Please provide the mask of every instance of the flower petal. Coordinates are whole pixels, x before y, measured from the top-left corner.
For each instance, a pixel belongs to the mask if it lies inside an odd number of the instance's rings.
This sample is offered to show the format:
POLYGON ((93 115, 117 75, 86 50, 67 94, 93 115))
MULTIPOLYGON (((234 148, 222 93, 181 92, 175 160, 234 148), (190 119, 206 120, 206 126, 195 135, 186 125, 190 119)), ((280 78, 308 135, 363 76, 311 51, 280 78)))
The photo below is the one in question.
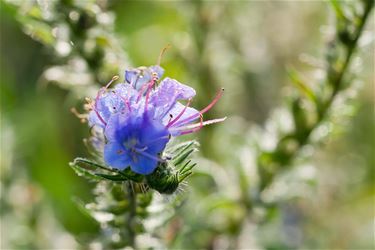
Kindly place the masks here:
POLYGON ((158 65, 153 65, 155 66, 151 66, 148 68, 152 71, 150 72, 155 72, 157 75, 159 80, 163 75, 164 73, 164 69, 158 65))
POLYGON ((138 91, 142 88, 143 85, 149 83, 152 79, 152 73, 156 73, 159 79, 161 78, 164 72, 164 69, 157 65, 153 65, 155 66, 148 67, 144 67, 144 66, 128 70, 125 71, 125 78, 126 82, 130 84, 132 87, 138 91))
POLYGON ((118 113, 111 116, 107 123, 107 125, 104 131, 105 137, 106 137, 108 141, 116 141, 121 143, 122 142, 127 138, 131 129, 123 129, 125 128, 131 124, 129 113, 118 113))
POLYGON ((155 114, 157 118, 161 119, 171 110, 178 100, 186 100, 194 97, 196 93, 194 89, 190 87, 180 83, 173 79, 169 78, 165 78, 160 84, 156 91, 152 93, 150 99, 150 103, 156 107, 157 107, 157 111, 155 114))
POLYGON ((130 166, 131 162, 128 153, 125 149, 120 143, 112 141, 107 143, 104 148, 104 160, 106 164, 114 168, 116 168, 122 170, 130 166))
MULTIPOLYGON (((149 146, 149 143, 154 141, 159 138, 168 137, 169 134, 167 129, 165 127, 160 121, 151 119, 147 116, 145 116, 141 126, 141 130, 145 132, 141 133, 140 142, 141 144, 145 146, 149 146)), ((159 144, 165 144, 160 146, 160 149, 155 148, 153 151, 156 153, 158 153, 164 149, 165 145, 168 140, 163 140, 158 143, 159 144), (160 142, 165 142, 163 143, 160 142)))
MULTIPOLYGON (((181 104, 182 103, 177 102, 169 112, 164 116, 162 121, 164 125, 167 125, 169 122, 171 118, 170 119, 170 115, 173 117, 177 117, 182 111, 183 113, 177 121, 182 120, 199 113, 199 111, 193 108, 187 107, 184 112, 185 105, 181 104)), ((184 125, 198 119, 199 118, 196 118, 190 121, 186 121, 180 125, 184 125)), ((174 125, 170 126, 173 127, 173 126, 174 125)))
POLYGON ((141 155, 140 154, 137 158, 137 162, 133 162, 131 166, 131 170, 136 173, 146 175, 150 174, 154 171, 157 166, 158 162, 156 159, 154 159, 141 155))

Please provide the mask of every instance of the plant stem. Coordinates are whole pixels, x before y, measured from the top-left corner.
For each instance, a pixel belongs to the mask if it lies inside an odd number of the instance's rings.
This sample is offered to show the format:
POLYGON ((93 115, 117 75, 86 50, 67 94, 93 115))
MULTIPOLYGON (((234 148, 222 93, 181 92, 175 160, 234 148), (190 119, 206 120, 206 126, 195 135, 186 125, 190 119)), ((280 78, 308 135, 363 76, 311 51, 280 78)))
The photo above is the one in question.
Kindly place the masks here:
MULTIPOLYGON (((304 136, 298 140, 298 148, 294 151, 290 153, 283 152, 282 142, 287 138, 292 138, 301 131, 295 131, 282 137, 279 141, 277 148, 272 153, 275 157, 271 160, 280 167, 288 166, 298 153, 301 148, 309 142, 310 136, 315 129, 320 125, 326 116, 336 96, 340 92, 345 74, 350 64, 353 55, 358 44, 358 41, 363 31, 367 19, 372 9, 373 5, 372 1, 365 2, 365 7, 359 23, 353 35, 353 39, 349 42, 345 44, 345 58, 339 72, 332 72, 328 71, 326 79, 326 83, 334 87, 328 99, 323 102, 321 107, 318 111, 318 117, 317 121, 303 132, 304 136), (280 154, 284 157, 281 163, 280 154)), ((268 172, 264 170, 264 166, 260 163, 259 167, 264 176, 261 179, 260 188, 259 192, 260 192, 267 188, 272 182, 279 169, 272 172, 268 172)), ((334 42, 339 42, 338 40, 334 42)))
POLYGON ((135 239, 136 235, 135 228, 136 221, 135 223, 136 211, 137 204, 136 197, 136 191, 134 190, 132 181, 126 181, 128 182, 124 182, 124 188, 126 189, 127 193, 127 198, 129 202, 129 212, 128 216, 126 216, 128 232, 129 234, 129 246, 130 246, 134 249, 136 249, 136 244, 135 239))
POLYGON ((318 123, 322 120, 334 100, 335 96, 336 96, 340 89, 345 72, 346 72, 351 60, 353 53, 357 47, 358 41, 362 33, 367 19, 371 11, 373 6, 373 1, 368 1, 370 2, 366 4, 365 9, 363 15, 360 20, 360 24, 359 24, 353 39, 351 43, 348 45, 347 50, 345 61, 339 74, 336 80, 333 84, 335 87, 329 99, 326 103, 326 105, 323 110, 323 112, 321 115, 321 120, 316 123, 318 123))

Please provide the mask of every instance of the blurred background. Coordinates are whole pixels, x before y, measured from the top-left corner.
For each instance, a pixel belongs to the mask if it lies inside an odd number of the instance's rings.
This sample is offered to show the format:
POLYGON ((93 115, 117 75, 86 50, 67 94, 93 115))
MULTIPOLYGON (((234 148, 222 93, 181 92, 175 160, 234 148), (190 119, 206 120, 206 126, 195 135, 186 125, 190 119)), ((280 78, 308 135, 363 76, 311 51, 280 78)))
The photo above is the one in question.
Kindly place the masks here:
POLYGON ((156 64, 159 53, 167 44, 172 45, 163 58, 161 66, 165 68, 165 74, 195 88, 198 92, 192 106, 202 108, 207 105, 221 86, 225 88, 224 98, 209 112, 207 118, 228 116, 227 121, 203 129, 196 135, 202 146, 196 156, 198 167, 181 194, 186 199, 173 213, 170 225, 160 229, 160 236, 168 248, 181 249, 196 248, 219 249, 374 249, 374 74, 373 15, 366 29, 358 56, 353 63, 357 71, 355 96, 348 104, 338 103, 330 121, 320 128, 317 143, 304 148, 304 157, 297 158, 292 169, 281 173, 264 195, 264 199, 277 202, 271 209, 259 207, 245 220, 247 212, 241 201, 241 184, 245 178, 250 192, 257 181, 256 158, 258 148, 272 147, 278 130, 287 129, 290 119, 286 109, 291 86, 287 73, 288 65, 298 69, 306 79, 321 80, 318 69, 325 50, 326 37, 332 32, 333 13, 328 4, 322 1, 253 1, 186 1, 26 0, 0 0, 1 161, 1 249, 69 249, 86 248, 84 241, 98 230, 98 225, 91 219, 83 215, 74 201, 77 196, 85 202, 91 202, 94 185, 77 176, 67 164, 77 156, 89 156, 82 140, 89 135, 87 125, 81 123, 69 110, 73 106, 80 110, 85 96, 91 96, 116 73, 123 79, 124 68, 156 64))

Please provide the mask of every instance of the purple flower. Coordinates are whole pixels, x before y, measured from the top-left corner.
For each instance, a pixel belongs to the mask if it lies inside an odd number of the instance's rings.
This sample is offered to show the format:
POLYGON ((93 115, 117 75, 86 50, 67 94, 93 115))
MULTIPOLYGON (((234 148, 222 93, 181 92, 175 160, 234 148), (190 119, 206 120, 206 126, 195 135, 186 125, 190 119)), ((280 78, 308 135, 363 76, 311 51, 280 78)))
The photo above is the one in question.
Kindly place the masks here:
POLYGON ((136 100, 138 93, 135 89, 128 84, 121 83, 123 84, 117 84, 115 88, 108 92, 108 87, 100 89, 93 105, 93 110, 89 114, 88 120, 90 126, 97 126, 105 128, 107 122, 111 116, 111 115, 119 113, 126 113, 130 111, 131 107, 135 105, 136 100))
POLYGON ((115 88, 109 89, 111 82, 99 91, 92 106, 92 110, 89 114, 89 125, 102 128, 107 142, 104 147, 104 160, 109 165, 120 170, 130 167, 133 172, 146 175, 152 173, 159 163, 165 161, 162 157, 162 153, 171 136, 178 136, 195 132, 199 130, 205 125, 222 121, 226 118, 217 119, 203 122, 203 114, 213 107, 222 95, 223 89, 219 92, 212 102, 205 108, 199 111, 189 106, 196 93, 194 89, 168 77, 163 80, 156 86, 164 71, 160 66, 153 66, 148 68, 142 67, 125 71, 125 77, 126 83, 118 84, 115 88), (186 106, 178 102, 183 100, 187 101, 186 106))
POLYGON ((164 69, 157 65, 149 67, 148 68, 143 66, 138 68, 130 69, 125 71, 125 81, 133 86, 134 89, 138 90, 138 91, 142 89, 142 87, 149 83, 150 83, 154 76, 156 76, 158 80, 159 79, 161 78, 164 73, 164 69))
POLYGON ((152 173, 160 160, 160 154, 164 149, 169 139, 169 133, 165 126, 157 120, 150 119, 146 113, 140 116, 133 116, 131 113, 119 114, 112 115, 105 130, 105 135, 108 141, 104 149, 104 159, 107 164, 111 166, 122 170, 130 166, 132 170, 137 173, 146 175, 152 173))

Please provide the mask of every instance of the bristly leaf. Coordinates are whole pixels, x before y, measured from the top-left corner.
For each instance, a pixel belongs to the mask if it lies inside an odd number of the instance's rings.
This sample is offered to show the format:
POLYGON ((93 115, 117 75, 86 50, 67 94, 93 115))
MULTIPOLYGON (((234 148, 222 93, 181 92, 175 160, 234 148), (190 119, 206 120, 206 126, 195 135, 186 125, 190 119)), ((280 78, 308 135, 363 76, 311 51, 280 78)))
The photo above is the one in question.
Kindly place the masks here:
POLYGON ((186 159, 195 151, 197 151, 197 147, 198 145, 196 141, 191 141, 187 143, 183 143, 182 145, 178 145, 174 152, 173 151, 174 156, 173 157, 173 161, 174 165, 178 167, 179 165, 184 164, 186 159))
POLYGON ((94 174, 90 171, 77 165, 73 162, 74 163, 69 163, 70 167, 75 171, 78 176, 81 176, 85 178, 90 181, 94 181, 96 182, 104 179, 94 174))
POLYGON ((109 168, 108 168, 90 160, 85 158, 84 158, 79 157, 75 158, 72 164, 76 165, 83 164, 91 168, 91 170, 97 170, 99 169, 111 172, 116 172, 116 170, 109 168))
POLYGON ((140 182, 143 180, 143 176, 139 174, 134 173, 128 168, 122 171, 104 166, 90 160, 83 158, 77 157, 70 165, 76 172, 78 175, 83 176, 90 180, 96 181, 105 180, 109 180, 118 182, 119 181, 124 181, 131 180, 135 182, 140 182))

